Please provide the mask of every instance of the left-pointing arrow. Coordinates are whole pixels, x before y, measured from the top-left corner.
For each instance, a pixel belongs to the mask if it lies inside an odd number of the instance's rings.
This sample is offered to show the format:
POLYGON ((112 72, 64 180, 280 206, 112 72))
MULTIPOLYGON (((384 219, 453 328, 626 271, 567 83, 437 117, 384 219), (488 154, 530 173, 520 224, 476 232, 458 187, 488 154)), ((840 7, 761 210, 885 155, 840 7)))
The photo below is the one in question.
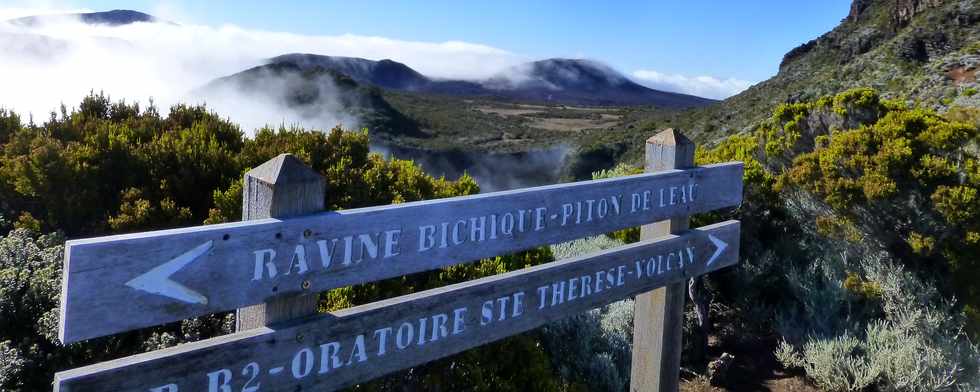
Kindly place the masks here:
POLYGON ((210 250, 213 245, 213 241, 208 241, 151 270, 128 281, 126 285, 135 289, 176 299, 185 302, 206 305, 208 301, 207 297, 171 279, 171 276, 210 250))

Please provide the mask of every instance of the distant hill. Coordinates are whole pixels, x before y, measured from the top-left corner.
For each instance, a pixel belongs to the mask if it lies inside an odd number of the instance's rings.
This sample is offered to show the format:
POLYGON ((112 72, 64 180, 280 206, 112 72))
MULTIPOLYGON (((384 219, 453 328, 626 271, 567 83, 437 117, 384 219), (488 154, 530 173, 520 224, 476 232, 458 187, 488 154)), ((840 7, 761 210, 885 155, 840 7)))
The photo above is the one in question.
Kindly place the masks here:
POLYGON ((131 10, 111 10, 111 11, 84 13, 43 15, 23 17, 9 20, 8 22, 15 25, 29 27, 45 23, 46 21, 63 19, 68 18, 77 18, 84 23, 88 24, 99 25, 118 26, 141 22, 152 23, 170 23, 148 14, 131 10))
POLYGON ((713 100, 687 95, 653 90, 635 83, 606 65, 595 61, 566 59, 549 59, 520 65, 504 71, 493 77, 483 81, 440 80, 427 77, 404 64, 390 60, 374 61, 360 58, 340 57, 309 54, 287 54, 270 59, 268 64, 292 64, 302 69, 321 67, 346 75, 358 82, 392 90, 458 96, 481 97, 515 101, 557 104, 614 106, 635 105, 651 105, 668 108, 700 107, 712 104, 713 100))
POLYGON ((303 69, 308 69, 319 67, 335 71, 351 78, 359 83, 375 85, 383 88, 410 91, 422 88, 431 83, 430 79, 412 69, 404 64, 390 60, 373 61, 361 58, 344 57, 294 53, 278 56, 269 60, 269 64, 293 64, 303 69))
POLYGON ((717 101, 690 95, 660 91, 641 86, 605 64, 590 60, 568 59, 546 59, 513 67, 483 82, 484 87, 491 89, 497 93, 512 99, 522 101, 567 102, 589 105, 653 105, 661 107, 674 108, 700 107, 712 104, 717 101))
MULTIPOLYGON (((316 120, 325 115, 346 115, 357 119, 359 125, 370 128, 374 134, 386 138, 397 136, 424 137, 416 124, 392 107, 385 99, 378 88, 360 84, 352 78, 333 70, 317 65, 300 66, 290 62, 278 62, 251 68, 238 73, 217 79, 194 91, 192 94, 205 100, 229 97, 238 100, 249 100, 249 103, 289 109, 305 120, 316 120)), ((332 123, 323 125, 331 127, 338 124, 332 123)))

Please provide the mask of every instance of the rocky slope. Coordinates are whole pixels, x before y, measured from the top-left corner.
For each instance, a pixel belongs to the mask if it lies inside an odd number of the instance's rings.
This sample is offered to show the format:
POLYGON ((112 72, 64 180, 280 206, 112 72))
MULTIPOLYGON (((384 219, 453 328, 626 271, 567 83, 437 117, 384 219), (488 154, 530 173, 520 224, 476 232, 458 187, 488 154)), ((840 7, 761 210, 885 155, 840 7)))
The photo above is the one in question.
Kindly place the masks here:
POLYGON ((788 52, 782 60, 778 74, 715 106, 690 112, 675 121, 699 138, 708 141, 745 130, 762 118, 780 103, 807 100, 857 87, 872 87, 887 97, 902 98, 926 104, 942 111, 954 106, 980 106, 980 94, 976 94, 977 83, 976 72, 980 65, 980 3, 974 0, 854 0, 849 13, 835 29, 788 52))

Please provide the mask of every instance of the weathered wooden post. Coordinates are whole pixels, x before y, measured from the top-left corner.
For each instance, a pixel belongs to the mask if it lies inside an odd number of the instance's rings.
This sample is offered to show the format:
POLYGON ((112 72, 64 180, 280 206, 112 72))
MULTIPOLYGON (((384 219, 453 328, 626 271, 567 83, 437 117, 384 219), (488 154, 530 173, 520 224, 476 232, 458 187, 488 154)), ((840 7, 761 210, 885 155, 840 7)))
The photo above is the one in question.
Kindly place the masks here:
MULTIPOLYGON (((323 177, 290 153, 280 155, 253 169, 245 174, 243 188, 243 221, 269 218, 281 218, 318 212, 324 210, 325 190, 325 182, 323 177)), ((318 296, 316 292, 279 298, 269 302, 238 309, 236 320, 236 330, 240 331, 259 327, 281 321, 307 316, 317 312, 318 296)), ((303 290, 309 289, 310 284, 305 280, 303 290)), ((303 233, 308 237, 310 233, 303 233)))
MULTIPOLYGON (((685 292, 686 282, 682 281, 635 296, 634 330, 631 377, 631 392, 665 392, 678 390, 683 327, 685 292)), ((646 172, 652 172, 693 167, 695 147, 694 143, 676 130, 667 129, 648 139, 645 148, 646 172)), ((640 240, 647 240, 670 234, 677 234, 689 228, 689 216, 656 222, 641 227, 640 240)))

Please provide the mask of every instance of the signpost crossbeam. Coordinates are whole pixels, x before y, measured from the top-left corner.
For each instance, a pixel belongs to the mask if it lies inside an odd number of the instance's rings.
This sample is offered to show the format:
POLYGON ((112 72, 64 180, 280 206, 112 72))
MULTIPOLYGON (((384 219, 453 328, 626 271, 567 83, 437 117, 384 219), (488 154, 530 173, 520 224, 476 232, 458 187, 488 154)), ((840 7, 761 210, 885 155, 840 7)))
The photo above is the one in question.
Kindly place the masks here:
POLYGON ((545 323, 738 263, 739 222, 729 221, 584 256, 371 303, 330 314, 315 316, 271 327, 265 327, 58 373, 55 378, 55 391, 141 391, 162 392, 248 390, 261 385, 261 391, 332 390, 436 359, 534 328, 545 323))
POLYGON ((729 163, 604 180, 588 181, 453 198, 322 213, 287 219, 269 219, 71 241, 67 242, 59 337, 68 343, 272 301, 278 298, 371 282, 597 234, 736 205, 742 201, 742 163, 729 163))

